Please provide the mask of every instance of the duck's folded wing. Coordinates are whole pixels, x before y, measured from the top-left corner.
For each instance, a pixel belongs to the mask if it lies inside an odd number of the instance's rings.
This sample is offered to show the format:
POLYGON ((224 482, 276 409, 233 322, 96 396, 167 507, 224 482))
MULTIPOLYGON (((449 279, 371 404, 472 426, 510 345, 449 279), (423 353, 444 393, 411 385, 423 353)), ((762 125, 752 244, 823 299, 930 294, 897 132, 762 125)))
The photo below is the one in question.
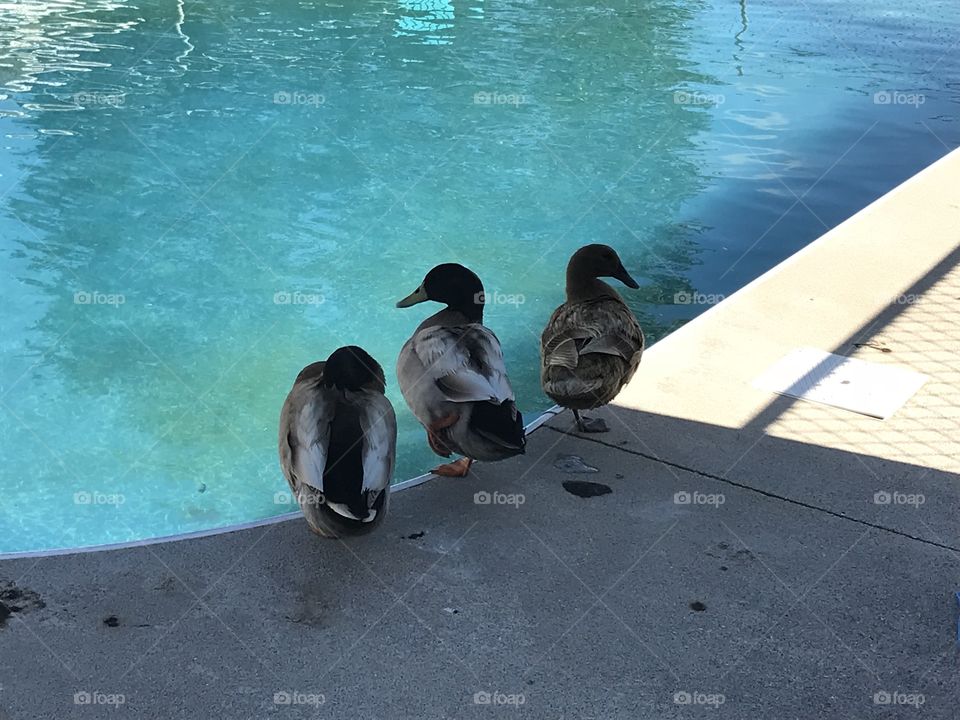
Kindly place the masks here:
POLYGON ((607 334, 593 339, 586 343, 580 351, 580 356, 593 353, 619 356, 628 362, 632 361, 634 355, 642 350, 642 344, 620 335, 607 334))
POLYGON ((589 341, 593 336, 589 331, 577 328, 571 328, 553 335, 542 344, 543 360, 545 366, 558 366, 575 369, 579 363, 580 349, 584 342, 589 341))
POLYGON ((499 403, 497 390, 488 378, 475 371, 468 369, 461 369, 461 371, 435 379, 435 383, 447 400, 458 403, 483 401, 499 403))
POLYGON ((394 410, 389 400, 382 394, 368 391, 364 393, 365 397, 359 415, 360 424, 363 434, 363 482, 362 489, 371 492, 371 503, 376 492, 385 489, 392 480, 395 460, 397 425, 394 410))
POLYGON ((330 392, 311 383, 309 387, 295 387, 284 405, 280 430, 280 444, 281 464, 292 489, 296 492, 302 483, 323 492, 323 475, 326 464, 331 422, 336 408, 336 401, 330 392))
POLYGON ((488 401, 498 404, 515 398, 508 378, 499 341, 490 330, 479 324, 470 324, 465 326, 429 328, 419 333, 416 338, 415 349, 429 376, 448 401, 461 403, 466 402, 488 401))
POLYGON ((608 298, 600 300, 561 306, 553 315, 545 330, 542 340, 543 363, 545 367, 558 366, 574 369, 578 366, 580 357, 590 354, 603 354, 617 356, 632 364, 637 361, 644 348, 644 336, 634 317, 622 301, 608 298))

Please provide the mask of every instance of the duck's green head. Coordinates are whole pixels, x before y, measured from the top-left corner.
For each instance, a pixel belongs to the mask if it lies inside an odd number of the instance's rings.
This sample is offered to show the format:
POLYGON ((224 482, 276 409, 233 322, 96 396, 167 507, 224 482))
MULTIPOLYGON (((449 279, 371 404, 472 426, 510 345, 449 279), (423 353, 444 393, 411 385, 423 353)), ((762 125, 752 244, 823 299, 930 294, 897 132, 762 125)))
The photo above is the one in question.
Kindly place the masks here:
POLYGON ((322 382, 324 386, 355 391, 363 389, 371 389, 383 392, 385 388, 385 376, 382 368, 376 360, 360 347, 354 346, 345 346, 334 351, 325 362, 322 382))
POLYGON ((473 321, 481 322, 484 303, 484 288, 478 276, 466 267, 455 263, 440 264, 428 272, 420 286, 412 293, 397 303, 397 308, 405 308, 426 301, 433 301, 445 304, 451 309, 461 312, 473 321))
POLYGON ((602 244, 593 244, 582 247, 574 253, 568 265, 568 280, 572 278, 579 280, 590 278, 610 277, 618 280, 628 287, 634 289, 640 288, 638 284, 629 274, 624 267, 618 254, 612 247, 602 244))

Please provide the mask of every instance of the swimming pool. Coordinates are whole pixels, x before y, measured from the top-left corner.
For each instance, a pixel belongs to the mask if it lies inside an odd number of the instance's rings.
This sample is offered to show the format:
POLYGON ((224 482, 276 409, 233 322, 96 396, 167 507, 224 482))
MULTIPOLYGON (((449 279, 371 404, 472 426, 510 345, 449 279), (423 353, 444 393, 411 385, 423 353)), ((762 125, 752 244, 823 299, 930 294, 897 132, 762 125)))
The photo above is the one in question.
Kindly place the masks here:
POLYGON ((416 476, 435 461, 401 398, 391 369, 403 340, 430 308, 393 308, 438 261, 457 260, 478 271, 492 300, 486 321, 501 338, 520 404, 529 419, 549 404, 537 387, 537 336, 561 296, 564 263, 576 246, 597 240, 615 245, 642 287, 628 298, 653 340, 665 335, 959 144, 959 7, 953 0, 906 12, 895 2, 657 2, 608 4, 507 2, 265 3, 231 0, 209 3, 68 1, 0 7, 0 281, 5 311, 0 316, 0 552, 72 547, 194 531, 289 512, 274 440, 279 407, 300 367, 344 343, 360 343, 384 364, 400 424, 398 478, 416 476))

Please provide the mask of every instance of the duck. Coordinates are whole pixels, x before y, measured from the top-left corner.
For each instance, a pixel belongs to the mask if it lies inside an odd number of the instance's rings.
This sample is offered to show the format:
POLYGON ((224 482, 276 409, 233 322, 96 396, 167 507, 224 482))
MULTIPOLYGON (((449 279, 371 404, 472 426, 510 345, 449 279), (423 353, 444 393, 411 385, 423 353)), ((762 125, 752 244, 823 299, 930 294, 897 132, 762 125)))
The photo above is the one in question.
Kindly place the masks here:
POLYGON ((580 412, 607 405, 632 378, 638 368, 645 345, 644 334, 637 320, 617 291, 600 277, 614 278, 633 290, 640 287, 626 270, 617 252, 608 245, 592 244, 580 248, 571 256, 566 271, 566 301, 553 312, 541 336, 541 384, 545 394, 561 407, 571 409, 581 433, 606 433, 609 429, 603 418, 586 418, 580 412))
POLYGON ((482 283, 476 274, 461 264, 445 263, 432 268, 415 291, 397 303, 397 308, 407 308, 430 300, 446 306, 421 322, 402 348, 397 361, 397 374, 401 393, 412 412, 425 429, 430 447, 440 457, 449 457, 454 453, 465 456, 455 461, 438 466, 431 471, 440 476, 465 477, 474 461, 499 461, 525 452, 526 441, 522 415, 517 408, 499 340, 483 323, 485 297, 482 283))
POLYGON ((279 424, 279 455, 281 468, 311 530, 322 537, 337 538, 370 532, 382 522, 387 513, 390 485, 395 466, 397 427, 393 406, 385 395, 386 383, 383 369, 375 359, 357 345, 337 348, 325 361, 311 363, 300 371, 282 407, 279 424))

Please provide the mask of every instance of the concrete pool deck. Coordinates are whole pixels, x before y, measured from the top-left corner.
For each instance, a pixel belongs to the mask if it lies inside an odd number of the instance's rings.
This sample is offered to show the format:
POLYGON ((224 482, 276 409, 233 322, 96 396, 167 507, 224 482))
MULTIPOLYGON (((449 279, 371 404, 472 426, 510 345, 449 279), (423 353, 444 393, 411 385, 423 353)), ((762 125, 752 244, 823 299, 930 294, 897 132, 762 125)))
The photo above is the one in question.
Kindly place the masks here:
POLYGON ((791 718, 954 717, 959 703, 956 590, 960 590, 960 477, 960 270, 960 152, 953 153, 654 347, 615 406, 604 410, 611 433, 579 438, 568 414, 558 415, 530 437, 527 456, 476 468, 467 480, 439 480, 398 493, 380 533, 348 542, 320 541, 298 520, 197 539, 95 553, 0 561, 0 719, 79 717, 194 718, 220 717, 535 718, 791 718), (765 393, 750 386, 754 377, 789 351, 802 345, 919 370, 931 378, 908 403, 886 422, 765 393), (563 482, 600 482, 612 492, 584 499, 564 490, 563 482), (878 492, 925 498, 923 504, 874 501, 878 492), (495 493, 496 502, 476 503, 480 492, 495 493))

